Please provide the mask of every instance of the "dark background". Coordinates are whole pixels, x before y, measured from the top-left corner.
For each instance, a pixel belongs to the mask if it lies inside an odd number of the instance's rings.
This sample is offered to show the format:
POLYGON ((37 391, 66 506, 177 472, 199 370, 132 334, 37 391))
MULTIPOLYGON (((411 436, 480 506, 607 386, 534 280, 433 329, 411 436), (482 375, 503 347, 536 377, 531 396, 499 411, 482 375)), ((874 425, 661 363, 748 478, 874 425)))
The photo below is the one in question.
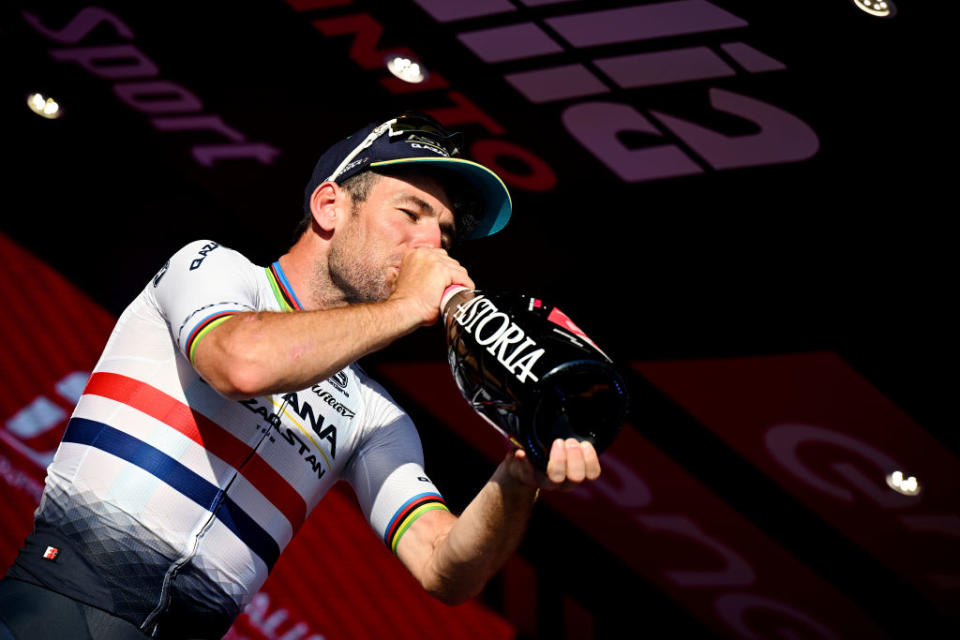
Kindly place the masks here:
MULTIPOLYGON (((546 158, 559 182, 551 192, 513 190, 514 218, 501 234, 463 246, 460 257, 480 286, 533 293, 558 304, 618 362, 834 350, 953 452, 960 452, 953 401, 951 298, 956 296, 950 155, 954 134, 948 70, 932 32, 937 7, 909 3, 892 19, 874 19, 844 0, 796 3, 720 0, 714 3, 749 21, 749 28, 726 34, 703 34, 560 53, 548 59, 485 65, 455 38, 460 32, 507 23, 502 16, 438 24, 412 2, 362 3, 298 13, 281 0, 239 4, 226 2, 100 3, 133 29, 133 44, 159 66, 157 78, 177 83, 201 97, 205 112, 281 152, 273 165, 241 160, 200 167, 189 156, 192 144, 221 141, 195 132, 160 132, 113 94, 113 82, 52 58, 49 49, 125 42, 103 26, 75 45, 53 43, 27 25, 20 11, 32 11, 51 28, 60 29, 84 3, 4 3, 0 30, 5 82, 0 85, 5 175, 1 230, 54 267, 116 315, 174 251, 189 240, 210 237, 266 265, 288 247, 314 160, 325 147, 362 125, 406 108, 435 109, 450 106, 445 91, 460 90, 508 131, 493 137, 476 124, 461 127, 469 140, 502 136, 546 158), (819 136, 820 151, 804 162, 717 171, 701 161, 701 175, 626 185, 567 134, 559 117, 573 101, 533 105, 502 79, 505 73, 619 54, 742 40, 785 64, 787 70, 645 89, 621 90, 597 98, 675 114, 733 135, 751 133, 750 125, 710 109, 706 91, 716 86, 766 101, 803 119, 819 136), (310 20, 367 11, 386 27, 378 47, 406 46, 450 82, 450 89, 397 96, 378 83, 387 72, 362 70, 348 54, 350 37, 322 37, 310 20), (64 119, 48 122, 27 111, 23 98, 33 90, 51 92, 67 110, 64 119)), ((852 598, 895 636, 909 636, 917 620, 938 621, 932 607, 767 479, 636 375, 630 377, 636 425, 654 425, 643 433, 677 462, 852 598), (901 587, 899 599, 880 584, 901 587)), ((542 636, 560 628, 548 559, 562 543, 587 551, 580 576, 561 585, 594 612, 599 636, 618 627, 639 600, 651 625, 708 634, 667 597, 626 571, 610 553, 543 507, 520 551, 542 570, 539 617, 542 636), (630 589, 597 588, 598 570, 606 583, 628 582, 630 589)), ((443 487, 453 504, 462 506, 491 469, 489 463, 413 406, 435 476, 459 478, 443 487)), ((397 343, 371 360, 442 360, 442 335, 433 327, 397 343)), ((608 1, 527 8, 519 3, 509 22, 638 3, 608 1)), ((484 597, 497 603, 496 581, 484 597)))

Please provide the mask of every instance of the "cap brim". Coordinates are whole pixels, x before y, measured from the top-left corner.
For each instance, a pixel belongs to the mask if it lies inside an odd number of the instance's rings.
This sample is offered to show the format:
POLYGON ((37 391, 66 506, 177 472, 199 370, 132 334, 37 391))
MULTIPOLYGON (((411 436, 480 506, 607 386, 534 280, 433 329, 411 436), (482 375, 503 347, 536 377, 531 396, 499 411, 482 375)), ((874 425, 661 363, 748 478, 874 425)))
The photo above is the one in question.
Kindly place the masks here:
POLYGON ((432 165, 439 169, 452 172, 457 174, 475 188, 481 201, 481 215, 469 236, 465 236, 464 239, 474 239, 488 236, 498 232, 506 225, 510 218, 512 210, 512 202, 508 189, 501 179, 494 172, 482 165, 472 161, 460 158, 432 157, 413 157, 379 161, 370 163, 370 168, 415 163, 432 165))

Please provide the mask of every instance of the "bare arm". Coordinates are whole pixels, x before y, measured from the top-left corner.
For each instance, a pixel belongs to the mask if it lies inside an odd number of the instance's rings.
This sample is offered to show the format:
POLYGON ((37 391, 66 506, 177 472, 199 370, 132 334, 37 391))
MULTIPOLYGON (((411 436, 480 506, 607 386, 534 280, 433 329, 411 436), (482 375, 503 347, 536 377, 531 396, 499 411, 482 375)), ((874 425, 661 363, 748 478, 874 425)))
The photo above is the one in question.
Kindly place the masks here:
POLYGON ((419 325, 404 308, 402 301, 388 301, 326 310, 290 313, 274 312, 255 312, 238 314, 212 330, 197 346, 194 365, 203 378, 223 395, 235 399, 305 388, 330 376, 357 359, 386 346, 394 340, 412 331, 419 325))
POLYGON ((223 395, 236 399, 305 388, 330 376, 357 359, 383 348, 398 338, 437 320, 439 300, 445 287, 452 282, 473 283, 462 267, 441 249, 415 249, 404 257, 393 294, 386 301, 297 313, 255 312, 238 314, 212 329, 196 346, 194 365, 203 378, 223 395))
POLYGON ((458 518, 446 511, 437 510, 428 512, 415 521, 400 540, 397 547, 397 556, 429 593, 449 604, 457 604, 477 595, 517 548, 525 530, 539 489, 566 490, 575 487, 585 480, 594 480, 601 474, 598 458, 592 445, 571 439, 554 441, 546 476, 534 470, 522 450, 511 451, 498 467, 491 478, 458 518))

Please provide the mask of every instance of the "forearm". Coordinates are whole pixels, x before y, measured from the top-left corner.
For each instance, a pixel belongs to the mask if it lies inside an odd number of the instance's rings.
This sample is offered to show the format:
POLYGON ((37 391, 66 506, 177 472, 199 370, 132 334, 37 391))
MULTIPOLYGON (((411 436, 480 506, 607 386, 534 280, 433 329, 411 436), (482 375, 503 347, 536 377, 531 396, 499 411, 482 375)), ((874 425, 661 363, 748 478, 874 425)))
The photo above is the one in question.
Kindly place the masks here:
POLYGON ((479 593, 487 582, 516 549, 526 529, 539 488, 550 490, 571 490, 585 481, 598 479, 601 471, 596 451, 590 443, 570 439, 556 439, 552 445, 546 474, 539 472, 528 460, 523 450, 514 450, 508 454, 487 483, 458 519, 446 511, 436 510, 426 513, 414 522, 400 540, 397 549, 398 557, 427 591, 448 604, 457 604, 479 593))
POLYGON ((455 522, 447 534, 437 539, 434 553, 430 555, 421 581, 426 589, 447 603, 459 603, 478 594, 489 580, 515 551, 526 529, 537 494, 537 488, 522 484, 512 477, 507 470, 506 464, 502 463, 488 482, 455 522))
POLYGON ((405 301, 392 299, 382 302, 349 306, 317 311, 281 313, 277 312, 255 312, 239 314, 214 329, 198 344, 194 364, 206 381, 226 396, 238 399, 305 388, 328 377, 359 358, 386 346, 396 339, 415 330, 420 323, 405 309, 405 301))

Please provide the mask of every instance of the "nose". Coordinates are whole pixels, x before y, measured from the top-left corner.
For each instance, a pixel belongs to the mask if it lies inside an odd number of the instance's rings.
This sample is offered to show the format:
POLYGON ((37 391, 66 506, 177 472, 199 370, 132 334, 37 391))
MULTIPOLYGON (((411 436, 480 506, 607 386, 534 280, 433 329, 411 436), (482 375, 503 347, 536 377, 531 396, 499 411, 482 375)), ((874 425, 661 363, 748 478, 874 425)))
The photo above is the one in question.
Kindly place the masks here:
POLYGON ((428 248, 440 248, 442 245, 442 234, 440 228, 439 221, 435 218, 422 218, 413 231, 413 237, 411 245, 415 248, 425 247, 428 248))

